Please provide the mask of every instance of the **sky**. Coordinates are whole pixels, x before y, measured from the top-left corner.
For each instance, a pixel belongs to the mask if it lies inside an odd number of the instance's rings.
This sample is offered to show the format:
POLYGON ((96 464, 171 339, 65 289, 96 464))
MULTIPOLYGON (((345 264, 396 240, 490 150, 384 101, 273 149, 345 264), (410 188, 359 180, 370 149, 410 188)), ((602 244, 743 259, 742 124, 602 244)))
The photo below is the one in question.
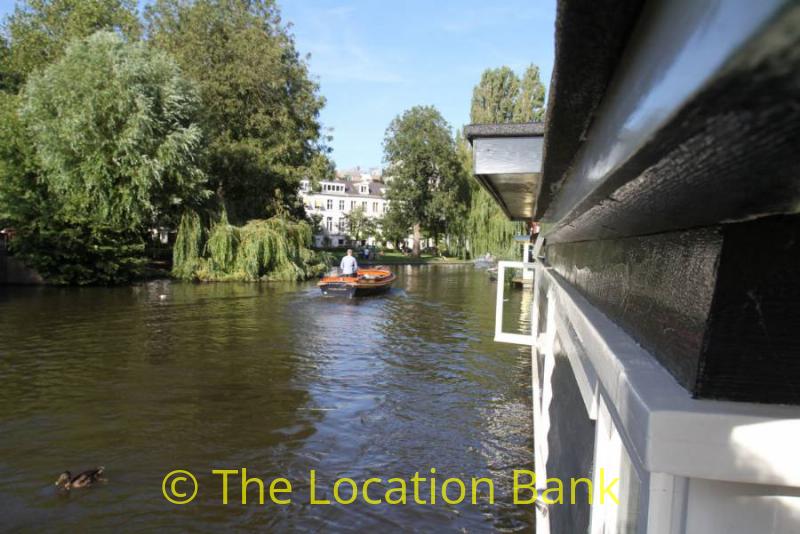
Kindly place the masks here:
MULTIPOLYGON (((468 123, 472 90, 485 69, 508 65, 520 75, 530 62, 539 66, 544 84, 548 88, 553 61, 555 0, 278 0, 285 21, 292 23, 297 47, 302 54, 310 53, 310 70, 327 102, 321 114, 322 126, 331 130, 334 161, 339 169, 383 166, 382 142, 386 128, 394 117, 415 105, 435 105, 455 130, 468 123)), ((0 0, 0 17, 13 10, 13 0, 0 0)))
POLYGON ((386 128, 394 117, 415 105, 435 105, 454 129, 468 123, 472 91, 485 69, 507 65, 520 74, 532 62, 540 67, 545 87, 549 87, 553 58, 555 0, 400 0, 283 0, 279 2, 285 19, 292 22, 298 50, 311 54, 310 69, 319 82, 327 104, 321 115, 323 126, 333 129, 333 158, 340 170, 356 166, 369 167, 382 165, 382 142, 386 128))

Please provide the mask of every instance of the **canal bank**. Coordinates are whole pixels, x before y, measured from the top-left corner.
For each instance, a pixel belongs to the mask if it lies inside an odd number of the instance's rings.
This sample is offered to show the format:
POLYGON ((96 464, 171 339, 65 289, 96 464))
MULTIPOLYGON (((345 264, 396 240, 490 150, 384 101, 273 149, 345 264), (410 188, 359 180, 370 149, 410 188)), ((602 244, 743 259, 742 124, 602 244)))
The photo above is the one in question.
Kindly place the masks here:
MULTIPOLYGON (((529 351, 492 343, 494 284, 471 266, 393 267, 399 279, 387 297, 349 301, 322 298, 314 283, 195 284, 158 281, 118 288, 7 287, 0 294, 0 366, 4 387, 0 392, 0 507, 6 528, 33 530, 57 523, 75 528, 188 529, 211 531, 233 527, 299 530, 324 528, 347 531, 387 528, 449 531, 530 530, 534 507, 511 504, 513 469, 529 469, 533 456, 529 351), (411 486, 408 506, 355 504, 322 506, 258 504, 257 488, 251 486, 248 505, 241 505, 240 487, 232 484, 230 503, 224 506, 213 469, 244 469, 264 479, 287 476, 299 496, 309 494, 309 470, 315 468, 323 498, 331 499, 332 482, 345 476, 361 483, 370 478, 411 477, 435 468, 440 479, 486 477, 494 482, 495 504, 490 506, 482 494, 477 503, 414 505, 411 486), (51 486, 60 471, 105 465, 108 482, 90 490, 59 497, 51 486), (161 494, 162 477, 177 468, 195 473, 200 487, 195 501, 181 506, 168 503, 161 494)), ((506 328, 529 329, 529 301, 517 291, 507 305, 506 328)), ((387 488, 376 483, 370 490, 384 495, 387 488)))

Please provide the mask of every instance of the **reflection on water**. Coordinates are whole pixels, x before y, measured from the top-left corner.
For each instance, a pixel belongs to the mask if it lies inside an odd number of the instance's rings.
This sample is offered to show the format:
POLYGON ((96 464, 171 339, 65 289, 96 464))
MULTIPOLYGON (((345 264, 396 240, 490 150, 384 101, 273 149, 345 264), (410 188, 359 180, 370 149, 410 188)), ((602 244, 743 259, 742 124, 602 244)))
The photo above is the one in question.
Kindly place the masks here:
MULTIPOLYGON (((230 526, 353 531, 382 527, 443 531, 526 530, 533 521, 532 507, 510 505, 512 469, 530 467, 532 460, 529 351, 493 343, 494 288, 484 272, 467 267, 399 267, 396 287, 387 297, 350 301, 322 298, 312 284, 181 284, 164 281, 124 288, 0 288, 0 512, 5 529, 61 528, 68 530, 109 527, 214 530, 230 526), (360 482, 370 477, 408 477, 435 467, 441 478, 485 476, 495 479, 496 505, 421 506, 354 505, 308 506, 309 469, 315 469, 324 483, 346 475, 360 482), (292 506, 240 504, 238 487, 231 490, 231 505, 222 505, 218 478, 210 475, 212 469, 244 467, 264 480, 283 475, 294 483, 292 506), (179 468, 197 472, 201 489, 195 502, 179 507, 164 502, 160 483, 166 472, 179 468), (63 497, 54 493, 52 484, 60 471, 105 465, 109 483, 63 497)), ((523 292, 513 292, 505 309, 519 318, 523 292)))

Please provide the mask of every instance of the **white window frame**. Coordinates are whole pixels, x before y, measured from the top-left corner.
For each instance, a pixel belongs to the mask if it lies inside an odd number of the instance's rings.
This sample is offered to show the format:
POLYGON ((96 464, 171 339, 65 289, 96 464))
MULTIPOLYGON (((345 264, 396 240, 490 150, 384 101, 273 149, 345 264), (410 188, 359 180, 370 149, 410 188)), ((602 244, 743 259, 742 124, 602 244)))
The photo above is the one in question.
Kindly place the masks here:
POLYGON ((528 334, 507 333, 502 331, 502 326, 506 284, 505 283, 505 269, 514 268, 522 269, 524 278, 526 272, 534 270, 536 264, 533 262, 511 261, 499 261, 497 266, 498 270, 496 301, 495 334, 494 341, 508 343, 530 346, 534 346, 534 334, 528 334))

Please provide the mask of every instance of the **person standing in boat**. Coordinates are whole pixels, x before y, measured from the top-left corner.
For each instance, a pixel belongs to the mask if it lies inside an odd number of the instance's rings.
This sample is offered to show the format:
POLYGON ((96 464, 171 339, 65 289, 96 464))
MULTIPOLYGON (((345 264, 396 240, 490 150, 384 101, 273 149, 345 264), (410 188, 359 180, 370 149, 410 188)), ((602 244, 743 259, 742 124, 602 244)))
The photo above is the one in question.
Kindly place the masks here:
POLYGON ((356 258, 353 255, 353 250, 348 248, 346 255, 342 259, 340 264, 340 268, 343 276, 354 276, 357 274, 358 266, 356 258))

